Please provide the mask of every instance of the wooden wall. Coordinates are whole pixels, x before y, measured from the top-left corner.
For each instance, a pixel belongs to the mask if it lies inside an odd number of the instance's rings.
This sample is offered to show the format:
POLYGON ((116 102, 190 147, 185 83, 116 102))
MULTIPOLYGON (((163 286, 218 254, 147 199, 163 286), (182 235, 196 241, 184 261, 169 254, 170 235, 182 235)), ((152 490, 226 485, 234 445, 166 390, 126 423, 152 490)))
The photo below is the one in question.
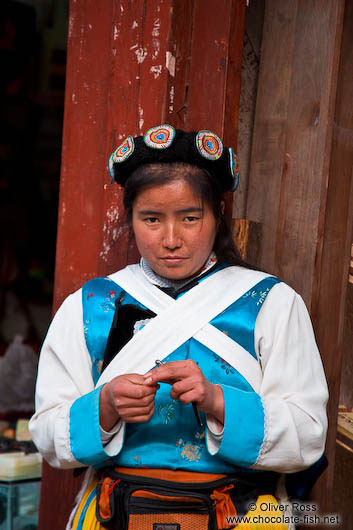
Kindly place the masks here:
MULTIPOLYGON (((353 1, 346 1, 342 41, 340 69, 339 74, 340 86, 337 96, 337 116, 335 120, 335 136, 340 147, 336 160, 338 165, 338 170, 346 181, 348 175, 353 176, 353 78, 352 74, 353 68, 353 1)), ((346 284, 347 290, 344 309, 343 336, 343 354, 341 376, 340 403, 353 410, 353 234, 350 239, 351 247, 351 253, 349 274, 343 276, 343 280, 346 284)), ((341 524, 339 528, 346 530, 353 530, 353 520, 351 510, 353 503, 353 452, 337 444, 335 463, 334 490, 334 510, 341 515, 341 524)), ((353 227, 351 218, 353 207, 351 202, 348 222, 351 222, 351 235, 353 227)))
MULTIPOLYGON (((340 88, 337 99, 337 112, 338 116, 335 123, 335 134, 339 140, 341 146, 341 150, 339 158, 339 168, 343 166, 345 174, 352 175, 353 171, 353 56, 353 1, 347 1, 345 11, 341 58, 340 77, 341 81, 340 88)), ((353 410, 353 235, 351 238, 350 264, 349 275, 343 279, 348 280, 345 312, 343 358, 343 367, 342 371, 340 399, 341 403, 345 405, 353 410)), ((353 203, 349 208, 353 211, 353 203)))
POLYGON ((353 210, 352 195, 352 3, 341 0, 304 2, 297 0, 266 0, 261 60, 247 200, 246 217, 260 226, 261 235, 254 260, 257 265, 278 275, 302 294, 311 313, 330 388, 329 415, 329 430, 327 449, 330 465, 314 491, 315 500, 319 502, 322 512, 329 513, 332 508, 332 501, 337 411, 343 347, 343 329, 353 210))

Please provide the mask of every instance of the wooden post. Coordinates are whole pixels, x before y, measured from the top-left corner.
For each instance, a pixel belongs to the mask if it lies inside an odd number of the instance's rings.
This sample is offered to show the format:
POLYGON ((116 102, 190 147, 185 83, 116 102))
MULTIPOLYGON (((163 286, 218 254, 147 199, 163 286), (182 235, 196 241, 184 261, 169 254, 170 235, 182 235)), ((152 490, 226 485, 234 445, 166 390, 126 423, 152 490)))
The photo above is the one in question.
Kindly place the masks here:
MULTIPOLYGON (((110 153, 128 135, 137 135, 160 123, 168 123, 188 129, 208 128, 225 137, 226 142, 236 141, 237 115, 240 87, 241 52, 244 26, 245 0, 218 0, 217 9, 211 0, 133 0, 106 0, 98 3, 93 0, 72 0, 70 6, 67 75, 56 267, 54 311, 66 296, 94 276, 108 274, 135 260, 137 256, 124 221, 121 190, 109 184, 107 164, 110 153)), ((72 507, 79 482, 73 479, 72 471, 56 471, 44 465, 39 526, 40 530, 63 530, 72 507)))
MULTIPOLYGON (((335 459, 337 420, 340 390, 342 364, 344 349, 344 327, 348 284, 353 222, 353 112, 352 104, 353 90, 352 72, 353 68, 353 2, 346 2, 345 7, 340 56, 337 60, 339 66, 334 114, 331 125, 333 130, 330 163, 327 184, 327 193, 323 231, 321 256, 318 256, 312 302, 312 314, 320 348, 323 358, 330 391, 330 398, 328 406, 329 426, 327 449, 330 464, 325 479, 318 483, 314 494, 329 511, 332 507, 335 459)), ((349 522, 341 521, 342 528, 349 522)), ((352 393, 352 381, 350 381, 350 390, 352 393)), ((350 366, 351 371, 353 367, 352 360, 350 366)))
MULTIPOLYGON (((344 0, 302 2, 298 0, 269 0, 266 4, 262 51, 247 210, 248 219, 262 224, 262 238, 257 265, 277 275, 294 287, 304 298, 312 315, 330 389, 329 421, 330 425, 327 450, 330 466, 315 490, 315 498, 318 502, 322 513, 330 513, 332 497, 336 422, 342 347, 341 349, 343 313, 348 267, 348 245, 352 221, 351 184, 352 151, 346 149, 349 134, 337 123, 352 122, 348 91, 348 85, 352 86, 349 68, 338 76, 344 11, 344 0), (345 105, 335 107, 337 86, 345 105)), ((347 25, 345 55, 351 54, 351 26, 347 25)))
POLYGON ((242 259, 249 264, 253 265, 257 263, 258 255, 260 251, 261 237, 261 224, 244 219, 232 219, 232 235, 238 250, 242 259))

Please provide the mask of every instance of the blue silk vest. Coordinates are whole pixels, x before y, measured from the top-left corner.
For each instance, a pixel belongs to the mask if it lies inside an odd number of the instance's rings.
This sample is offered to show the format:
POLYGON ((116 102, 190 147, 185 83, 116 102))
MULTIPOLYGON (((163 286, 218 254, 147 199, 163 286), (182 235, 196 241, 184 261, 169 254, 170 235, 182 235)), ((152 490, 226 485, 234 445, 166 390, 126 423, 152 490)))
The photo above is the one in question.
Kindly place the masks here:
MULTIPOLYGON (((264 436, 264 413, 260 397, 255 393, 250 385, 238 371, 219 356, 192 338, 164 359, 164 362, 189 359, 194 359, 208 380, 222 387, 226 406, 224 435, 219 452, 213 455, 209 453, 206 442, 207 430, 197 424, 191 404, 185 405, 170 398, 170 385, 161 383, 156 395, 154 415, 148 423, 127 424, 123 448, 112 460, 113 464, 130 467, 143 467, 164 468, 213 473, 232 473, 240 469, 246 470, 256 461, 264 436)), ((92 363, 92 374, 95 384, 100 376, 106 344, 115 311, 115 301, 121 297, 123 289, 109 278, 97 278, 86 283, 82 289, 83 313, 83 323, 86 342, 92 363)), ((254 331, 257 316, 269 292, 280 280, 273 277, 268 277, 258 283, 210 322, 214 326, 236 341, 256 359, 254 343, 254 331)), ((125 292, 122 304, 132 304, 147 309, 125 292)), ((205 416, 201 413, 203 425, 207 425, 205 416)))

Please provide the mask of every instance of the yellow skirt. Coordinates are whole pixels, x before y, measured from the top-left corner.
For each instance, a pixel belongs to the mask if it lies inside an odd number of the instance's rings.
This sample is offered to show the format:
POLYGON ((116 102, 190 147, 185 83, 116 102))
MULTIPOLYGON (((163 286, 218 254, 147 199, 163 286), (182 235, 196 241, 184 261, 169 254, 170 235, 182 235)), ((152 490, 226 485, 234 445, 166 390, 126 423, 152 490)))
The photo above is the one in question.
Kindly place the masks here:
MULTIPOLYGON (((244 516, 242 522, 237 523, 237 520, 228 520, 229 524, 224 527, 233 528, 237 528, 237 530, 288 530, 288 525, 282 522, 282 513, 279 509, 275 509, 280 505, 273 495, 261 495, 254 504, 253 509, 244 516)), ((73 530, 105 530, 98 521, 96 517, 96 491, 97 479, 94 479, 87 488, 79 504, 73 523, 73 530)))

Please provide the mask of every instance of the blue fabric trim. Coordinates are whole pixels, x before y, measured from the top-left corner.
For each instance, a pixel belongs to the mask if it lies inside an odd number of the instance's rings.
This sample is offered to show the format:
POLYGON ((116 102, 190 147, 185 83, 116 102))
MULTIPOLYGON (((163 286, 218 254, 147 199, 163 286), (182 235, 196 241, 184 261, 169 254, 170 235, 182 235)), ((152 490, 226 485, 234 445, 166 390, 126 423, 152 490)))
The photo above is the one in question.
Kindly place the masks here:
POLYGON ((75 400, 70 409, 70 442, 71 450, 76 460, 87 465, 98 465, 109 458, 102 445, 99 423, 99 398, 103 385, 75 400))
POLYGON ((89 507, 91 503, 94 499, 96 496, 96 488, 94 488, 91 493, 88 497, 85 504, 83 509, 80 515, 79 520, 77 524, 77 526, 75 530, 82 530, 83 525, 86 514, 89 507))
POLYGON ((217 455, 227 461, 239 466, 248 467, 256 462, 264 439, 264 435, 265 413, 260 396, 254 392, 245 392, 236 388, 225 385, 220 385, 223 389, 225 408, 225 417, 223 437, 217 455))

